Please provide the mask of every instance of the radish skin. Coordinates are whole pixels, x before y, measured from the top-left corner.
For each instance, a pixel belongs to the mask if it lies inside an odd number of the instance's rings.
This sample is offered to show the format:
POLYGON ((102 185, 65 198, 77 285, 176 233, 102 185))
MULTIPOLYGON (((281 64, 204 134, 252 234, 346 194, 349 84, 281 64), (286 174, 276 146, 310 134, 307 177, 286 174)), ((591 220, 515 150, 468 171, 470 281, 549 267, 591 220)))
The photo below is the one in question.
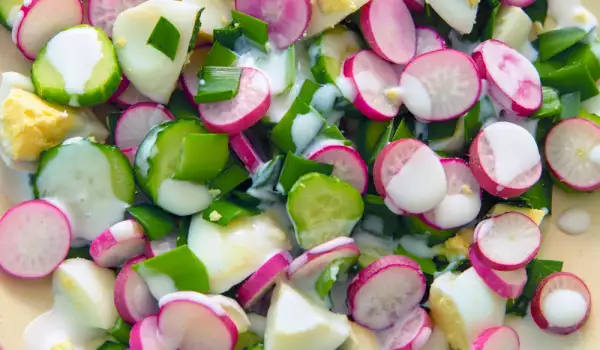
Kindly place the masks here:
POLYGON ((247 170, 252 174, 254 174, 265 164, 256 150, 244 133, 233 135, 229 138, 229 143, 232 149, 238 157, 242 162, 247 170))
POLYGON ((131 106, 125 110, 117 122, 115 129, 115 143, 121 150, 136 149, 141 143, 152 127, 166 121, 175 120, 175 118, 169 110, 163 105, 152 102, 142 102, 131 106))
POLYGON ((145 102, 153 102, 151 99, 141 94, 130 82, 125 76, 123 76, 120 85, 115 93, 111 98, 110 101, 122 108, 127 108, 135 104, 145 102))
POLYGON ((389 329, 379 332, 377 336, 381 345, 381 350, 418 350, 423 348, 428 341, 432 333, 433 323, 426 310, 420 307, 417 307, 405 317, 400 320, 389 329))
POLYGON ((177 246, 177 235, 169 235, 159 240, 147 241, 144 250, 144 254, 147 258, 151 258, 167 252, 176 248, 177 246))
POLYGON ((412 11, 417 12, 423 12, 425 9, 425 0, 404 0, 404 2, 408 8, 412 11))
POLYGON ((471 350, 494 350, 498 349, 507 350, 520 350, 520 344, 519 337, 515 330, 507 326, 502 326, 500 327, 496 327, 490 328, 481 333, 475 340, 471 346, 471 350))
POLYGON ((143 253, 145 248, 146 240, 142 226, 134 220, 124 220, 112 226, 97 237, 90 245, 90 255, 99 266, 104 267, 120 267, 126 260, 143 253))
POLYGON ((88 21, 91 25, 103 29, 108 36, 112 38, 112 29, 117 16, 122 12, 128 9, 136 6, 147 0, 88 0, 88 16, 87 14, 88 21))
POLYGON ((291 262, 287 272, 288 279, 291 281, 306 277, 313 274, 322 272, 323 269, 336 259, 346 257, 354 257, 360 254, 359 249, 352 238, 346 237, 339 237, 310 249, 291 262))
POLYGON ((142 256, 137 256, 126 261, 116 278, 114 293, 114 302, 120 316, 128 323, 135 324, 158 312, 158 302, 152 295, 148 287, 142 278, 130 267, 147 259, 142 256))
POLYGON ((501 0, 502 5, 507 6, 525 7, 529 6, 535 2, 537 0, 501 0))
POLYGON ((469 259, 471 262, 473 267, 478 274, 487 285, 491 289, 500 296, 506 298, 516 298, 521 295, 527 281, 527 271, 523 268, 512 271, 499 271, 491 269, 481 262, 473 248, 469 249, 469 259))
POLYGON ((130 335, 130 346, 131 350, 161 350, 165 349, 158 330, 158 319, 156 315, 152 315, 136 323, 132 329, 130 335))
MULTIPOLYGON (((433 28, 425 26, 417 26, 416 29, 416 37, 417 41, 416 54, 418 56, 430 52, 447 48, 447 44, 444 38, 433 28)), ((410 0, 404 0, 407 1, 412 1, 410 0)))
POLYGON ((325 164, 330 164, 334 166, 332 175, 341 179, 351 184, 363 194, 366 193, 368 186, 368 167, 358 152, 352 147, 344 145, 325 145, 325 146, 312 152, 306 156, 308 159, 325 164))
POLYGON ((269 259, 253 274, 244 282, 238 290, 236 297, 243 308, 247 309, 254 305, 275 283, 279 276, 286 271, 292 260, 292 256, 286 251, 283 251, 276 254, 269 259))

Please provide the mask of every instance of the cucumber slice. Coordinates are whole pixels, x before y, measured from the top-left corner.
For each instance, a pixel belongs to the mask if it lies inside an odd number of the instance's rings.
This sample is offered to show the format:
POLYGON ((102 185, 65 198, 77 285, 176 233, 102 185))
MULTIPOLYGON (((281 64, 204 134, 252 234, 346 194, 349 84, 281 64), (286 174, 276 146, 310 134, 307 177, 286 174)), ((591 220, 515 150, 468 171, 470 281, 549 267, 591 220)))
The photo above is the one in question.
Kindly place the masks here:
POLYGON ((135 187, 132 170, 128 160, 116 147, 94 143, 86 139, 70 139, 64 143, 42 154, 38 171, 35 178, 35 190, 38 198, 51 198, 56 200, 68 213, 76 237, 91 241, 99 235, 108 227, 122 220, 125 210, 134 201, 135 187))
POLYGON ((293 223, 299 245, 304 249, 308 249, 339 236, 349 236, 357 222, 362 216, 364 209, 364 204, 360 192, 348 183, 337 178, 317 173, 310 173, 301 177, 294 185, 289 193, 287 203, 287 211, 293 223))
POLYGON ((71 106, 92 106, 106 102, 116 91, 121 81, 122 76, 114 46, 103 30, 87 25, 80 25, 65 30, 53 37, 41 51, 32 67, 31 76, 37 95, 48 101, 71 106))
POLYGON ((343 26, 338 26, 326 31, 316 39, 309 49, 309 55, 311 66, 311 70, 317 82, 324 84, 336 84, 336 80, 341 74, 342 64, 347 58, 361 49, 362 45, 360 37, 354 32, 343 26))
MULTIPOLYGON (((212 201, 212 197, 207 187, 203 184, 174 179, 183 149, 183 139, 190 134, 206 132, 200 122, 196 120, 178 120, 171 122, 166 122, 156 126, 150 131, 138 149, 135 161, 135 174, 138 182, 142 188, 158 206, 174 214, 182 216, 190 215, 206 209, 212 201)), ((210 152, 210 150, 198 150, 198 152, 210 152)))
POLYGON ((10 30, 16 18, 20 8, 23 2, 22 0, 4 0, 0 2, 0 23, 10 30))

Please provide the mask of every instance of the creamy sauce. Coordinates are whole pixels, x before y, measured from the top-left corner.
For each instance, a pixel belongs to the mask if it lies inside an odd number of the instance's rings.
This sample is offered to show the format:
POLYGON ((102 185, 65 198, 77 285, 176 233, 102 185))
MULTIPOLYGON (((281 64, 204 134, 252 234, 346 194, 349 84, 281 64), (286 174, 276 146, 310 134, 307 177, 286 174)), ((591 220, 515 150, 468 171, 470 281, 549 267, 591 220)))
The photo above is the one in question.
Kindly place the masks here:
POLYGON ((277 123, 283 118, 288 111, 298 95, 304 82, 304 79, 296 80, 296 81, 292 86, 289 92, 285 94, 278 96, 273 96, 267 115, 268 119, 272 122, 277 123))
POLYGON ((335 85, 331 84, 326 84, 317 90, 313 96, 311 103, 311 105, 315 107, 316 110, 322 113, 327 113, 333 110, 336 99, 341 96, 341 92, 335 85))
MULTIPOLYGON (((31 183, 30 176, 28 173, 19 171, 8 167, 5 162, 0 160, 0 196, 3 200, 0 202, 5 202, 9 207, 23 202, 29 200, 34 199, 33 190, 31 183)), ((9 208, 2 208, 2 213, 9 208)))
POLYGON ((404 73, 401 79, 401 91, 400 95, 406 106, 412 113, 419 117, 426 118, 432 116, 433 110, 433 101, 427 88, 423 82, 410 74, 404 73))
POLYGON ((369 214, 365 214, 361 223, 361 227, 365 230, 379 235, 383 234, 384 230, 384 224, 385 224, 384 220, 380 217, 375 215, 369 214))
POLYGON ((557 28, 576 27, 588 32, 597 27, 598 22, 594 15, 582 5, 580 0, 571 0, 567 1, 563 0, 548 0, 548 15, 552 17, 556 22, 557 28))
POLYGON ((342 94, 342 96, 346 98, 348 100, 353 102, 356 97, 357 93, 356 88, 354 83, 351 79, 346 77, 342 75, 338 76, 340 77, 337 77, 335 82, 337 86, 340 90, 342 94))
POLYGON ((440 254, 440 246, 429 247, 427 244, 427 237, 425 236, 405 235, 400 238, 399 242, 402 247, 407 251, 413 255, 422 258, 430 259, 440 254))
POLYGON ((322 127, 323 127, 324 121, 318 114, 310 110, 307 114, 297 115, 292 124, 291 129, 291 137, 296 149, 296 153, 299 153, 305 150, 310 143, 317 135, 322 127))
POLYGON ((572 235, 576 235, 584 233, 589 230, 592 221, 591 216, 588 211, 581 208, 572 208, 563 212, 558 218, 556 223, 558 228, 562 231, 568 234, 572 235))
POLYGON ((177 292, 178 290, 172 278, 165 274, 146 268, 142 265, 139 265, 137 272, 145 281, 150 291, 154 298, 158 300, 164 296, 171 293, 177 292))
POLYGON ((591 149, 588 155, 589 160, 595 164, 598 165, 600 165, 600 145, 598 145, 591 149))
POLYGON ((541 309, 547 320, 550 325, 560 327, 569 327, 577 324, 582 320, 583 320, 587 312, 588 305, 581 293, 568 289, 560 289, 551 292, 546 296, 542 303, 541 309))
POLYGON ((194 214, 207 208, 212 202, 213 198, 206 186, 190 182, 171 179, 164 179, 159 187, 157 195, 157 204, 164 209, 177 215, 184 216, 194 214))
POLYGON ((532 318, 529 316, 523 318, 511 316, 506 319, 505 325, 512 327, 519 335, 520 345, 520 350, 538 350, 542 349, 547 350, 569 350, 582 349, 583 341, 584 339, 580 330, 579 331, 569 335, 559 335, 546 332, 542 330, 533 322, 532 318))

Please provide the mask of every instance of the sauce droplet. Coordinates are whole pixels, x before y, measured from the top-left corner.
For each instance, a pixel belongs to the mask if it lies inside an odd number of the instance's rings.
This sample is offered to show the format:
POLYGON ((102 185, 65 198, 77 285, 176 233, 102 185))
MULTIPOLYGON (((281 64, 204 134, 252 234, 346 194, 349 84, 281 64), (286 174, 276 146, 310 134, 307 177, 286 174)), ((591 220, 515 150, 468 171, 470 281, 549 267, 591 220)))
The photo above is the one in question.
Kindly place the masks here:
POLYGON ((581 234, 585 232, 590 228, 591 222, 591 217, 589 213, 585 210, 580 208, 572 208, 565 211, 558 217, 557 221, 557 225, 560 230, 568 234, 575 235, 581 234))

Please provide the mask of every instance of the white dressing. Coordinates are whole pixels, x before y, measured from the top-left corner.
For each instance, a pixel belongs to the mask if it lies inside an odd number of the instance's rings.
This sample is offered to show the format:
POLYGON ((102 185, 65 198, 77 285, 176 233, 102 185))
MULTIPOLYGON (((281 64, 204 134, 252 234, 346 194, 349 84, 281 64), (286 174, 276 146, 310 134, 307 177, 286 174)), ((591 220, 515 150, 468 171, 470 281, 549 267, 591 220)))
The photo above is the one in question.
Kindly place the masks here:
POLYGON ((511 316, 506 319, 505 325, 512 327, 516 331, 519 336, 520 344, 520 350, 537 350, 541 349, 548 350, 567 350, 582 349, 584 338, 582 335, 581 331, 576 332, 569 335, 562 335, 554 334, 541 330, 534 322, 530 315, 523 318, 511 316))
POLYGON ((342 94, 343 97, 350 101, 354 101, 357 95, 356 87, 355 85, 350 78, 348 78, 342 75, 341 75, 337 77, 335 82, 336 84, 342 94))
POLYGON ((447 195, 433 210, 433 215, 436 225, 442 228, 450 228, 462 226, 475 218, 481 209, 480 193, 474 193, 472 194, 455 194, 447 195))
POLYGON ((581 293, 568 289, 559 289, 552 292, 546 296, 542 302, 541 309, 549 324, 558 327, 570 327, 580 322, 586 316, 588 304, 581 293))
POLYGON ((556 222, 558 228, 562 231, 568 234, 575 235, 584 233, 589 230, 592 221, 591 216, 588 211, 581 208, 571 208, 561 213, 556 222))
POLYGON ((404 235, 399 239, 399 244, 408 252, 413 255, 421 258, 430 259, 440 254, 440 246, 429 247, 427 244, 427 236, 404 235))
POLYGON ((589 151, 588 155, 588 159, 589 157, 590 161, 599 166, 600 166, 600 145, 594 147, 589 151))
POLYGON ((412 113, 421 117, 430 117, 433 112, 433 102, 429 93, 425 85, 421 81, 410 74, 406 73, 402 75, 401 82, 402 83, 400 97, 406 106, 412 113))
POLYGON ((295 79, 296 68, 294 51, 290 49, 284 51, 280 51, 270 48, 267 53, 260 50, 250 43, 246 37, 242 37, 235 42, 236 51, 242 54, 237 61, 237 67, 245 67, 258 68, 266 75, 269 80, 270 91, 272 95, 279 95, 285 92, 293 83, 295 79))
POLYGON ((268 119, 272 122, 277 123, 283 118, 288 111, 298 95, 304 82, 304 79, 297 79, 292 86, 289 92, 278 96, 272 96, 271 103, 267 115, 268 119))
POLYGON ((174 214, 182 216, 191 215, 203 210, 207 208, 212 202, 213 198, 206 186, 195 183, 167 178, 161 182, 157 195, 157 205, 174 214))
POLYGON ((151 293, 157 301, 166 295, 179 291, 178 290, 172 278, 169 276, 160 272, 147 268, 140 264, 137 272, 145 281, 151 293))
POLYGON ((341 92, 335 85, 331 84, 325 84, 316 91, 312 98, 311 105, 315 107, 315 109, 322 113, 332 112, 336 99, 341 96, 341 92))
POLYGON ((296 149, 296 153, 299 153, 305 150, 310 143, 317 135, 323 126, 324 122, 320 115, 313 111, 310 111, 305 114, 297 115, 292 124, 291 129, 291 137, 296 149))
POLYGON ((587 9, 582 5, 580 0, 571 0, 567 1, 563 0, 548 0, 548 15, 552 17, 556 22, 557 29, 571 27, 576 27, 588 32, 597 27, 598 22, 595 16, 587 9))

